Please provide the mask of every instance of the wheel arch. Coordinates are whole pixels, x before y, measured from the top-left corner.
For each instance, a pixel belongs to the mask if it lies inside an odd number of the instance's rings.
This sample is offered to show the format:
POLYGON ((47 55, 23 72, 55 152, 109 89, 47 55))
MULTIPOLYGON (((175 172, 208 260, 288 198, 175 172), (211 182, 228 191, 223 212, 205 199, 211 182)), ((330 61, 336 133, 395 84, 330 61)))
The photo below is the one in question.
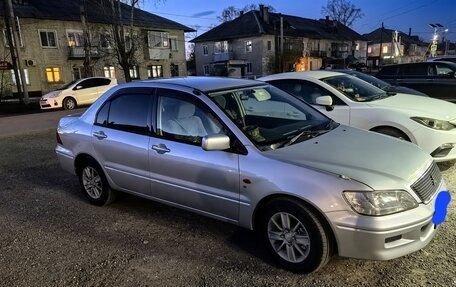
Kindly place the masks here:
POLYGON ((74 162, 74 166, 76 175, 79 176, 81 172, 82 167, 81 164, 88 160, 94 161, 96 163, 101 167, 101 166, 95 158, 89 154, 85 153, 81 153, 76 156, 74 162))
POLYGON ((325 230, 328 234, 332 243, 333 247, 333 253, 336 254, 338 253, 338 243, 333 229, 327 218, 320 209, 311 203, 299 197, 294 196, 287 194, 276 193, 278 194, 271 194, 265 197, 259 201, 252 215, 252 229, 255 230, 258 225, 258 222, 262 213, 263 213, 268 204, 275 200, 284 199, 289 199, 294 200, 303 205, 311 211, 318 219, 323 226, 325 230))
POLYGON ((416 140, 412 133, 407 129, 403 127, 399 127, 395 125, 387 124, 382 124, 384 125, 380 125, 370 128, 369 131, 376 132, 378 132, 378 130, 385 129, 390 129, 398 132, 406 136, 406 140, 410 141, 411 142, 416 143, 416 140))

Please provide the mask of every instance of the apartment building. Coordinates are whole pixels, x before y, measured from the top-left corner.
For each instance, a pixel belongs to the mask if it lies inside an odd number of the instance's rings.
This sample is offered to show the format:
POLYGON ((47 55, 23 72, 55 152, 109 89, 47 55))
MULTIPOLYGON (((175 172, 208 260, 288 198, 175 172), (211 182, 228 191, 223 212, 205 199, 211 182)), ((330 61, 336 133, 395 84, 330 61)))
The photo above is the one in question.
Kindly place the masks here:
POLYGON ((338 22, 327 19, 314 20, 285 14, 271 13, 267 7, 260 5, 260 9, 241 14, 237 19, 223 23, 192 40, 195 44, 196 75, 216 75, 252 78, 281 71, 300 71, 320 69, 325 63, 331 60, 339 60, 343 63, 347 59, 346 64, 354 60, 365 64, 366 60, 367 41, 358 33, 338 22), (280 42, 281 35, 281 25, 283 29, 283 46, 280 42))
MULTIPOLYGON (((110 2, 103 0, 13 0, 14 7, 19 34, 19 44, 26 81, 31 96, 37 96, 77 79, 85 77, 83 65, 87 50, 90 54, 90 65, 94 76, 103 76, 117 78, 118 82, 126 81, 124 72, 118 64, 116 50, 113 44, 109 14, 110 2), (85 43, 81 13, 81 5, 84 1, 86 11, 84 13, 90 37, 90 43, 85 43)), ((131 41, 136 41, 138 49, 134 60, 135 64, 129 71, 130 77, 134 80, 162 77, 183 76, 187 75, 185 52, 185 42, 184 33, 194 30, 181 24, 139 9, 135 9, 133 34, 130 38, 129 32, 125 33, 125 45, 131 45, 131 41)), ((0 71, 2 94, 7 95, 15 92, 15 79, 12 70, 4 69, 0 71)), ((11 62, 4 21, 0 21, 2 31, 0 50, 0 60, 4 63, 11 62)), ((121 4, 122 20, 127 26, 130 22, 130 6, 121 4)), ((4 8, 0 4, 0 17, 4 17, 5 13, 4 8)))

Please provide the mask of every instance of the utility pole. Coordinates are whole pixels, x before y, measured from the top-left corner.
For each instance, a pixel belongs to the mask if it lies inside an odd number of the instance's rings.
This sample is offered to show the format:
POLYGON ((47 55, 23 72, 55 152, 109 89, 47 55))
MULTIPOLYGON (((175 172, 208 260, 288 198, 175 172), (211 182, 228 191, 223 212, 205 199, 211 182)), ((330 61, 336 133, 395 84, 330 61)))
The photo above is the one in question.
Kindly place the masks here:
POLYGON ((89 32, 87 29, 86 19, 85 8, 85 0, 82 0, 80 6, 80 10, 81 20, 83 28, 84 41, 83 46, 84 44, 84 71, 85 77, 91 77, 92 75, 91 60, 91 45, 90 39, 89 32))
POLYGON ((29 102, 28 90, 26 82, 25 75, 24 71, 21 66, 22 61, 21 59, 20 50, 18 47, 20 43, 17 33, 18 31, 16 24, 16 18, 14 14, 13 6, 11 0, 5 0, 6 6, 5 8, 9 11, 5 14, 7 14, 9 19, 7 21, 11 29, 8 37, 9 41, 10 48, 12 52, 12 59, 14 56, 17 60, 12 62, 14 67, 16 78, 16 83, 22 87, 22 91, 23 97, 21 97, 21 91, 18 87, 19 100, 27 105, 29 102), (19 80, 17 75, 20 75, 19 80))
POLYGON ((380 42, 379 60, 379 68, 382 67, 382 53, 383 39, 384 23, 382 22, 380 42))
POLYGON ((284 58, 283 60, 284 49, 283 24, 283 18, 281 14, 280 17, 280 72, 284 73, 284 58))

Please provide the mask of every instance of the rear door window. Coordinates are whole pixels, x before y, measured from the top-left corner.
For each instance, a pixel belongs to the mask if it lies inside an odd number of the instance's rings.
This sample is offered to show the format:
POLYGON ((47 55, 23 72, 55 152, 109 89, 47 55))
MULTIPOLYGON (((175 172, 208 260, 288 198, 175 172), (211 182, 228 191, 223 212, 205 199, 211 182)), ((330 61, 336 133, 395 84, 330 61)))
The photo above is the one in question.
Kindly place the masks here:
POLYGON ((430 66, 425 63, 423 64, 419 64, 407 65, 401 66, 401 72, 402 76, 407 77, 413 77, 417 76, 424 77, 430 75, 428 74, 432 74, 432 69, 430 72, 429 70, 430 66))
MULTIPOLYGON (((151 104, 151 95, 147 94, 123 94, 111 100, 107 122, 107 127, 139 134, 150 134, 150 117, 149 113, 151 104)), ((99 112, 100 121, 102 120, 105 112, 104 107, 99 112)), ((98 123, 98 116, 97 121, 98 123)))
POLYGON ((397 66, 385 66, 379 71, 378 75, 381 76, 396 76, 397 72, 397 66))

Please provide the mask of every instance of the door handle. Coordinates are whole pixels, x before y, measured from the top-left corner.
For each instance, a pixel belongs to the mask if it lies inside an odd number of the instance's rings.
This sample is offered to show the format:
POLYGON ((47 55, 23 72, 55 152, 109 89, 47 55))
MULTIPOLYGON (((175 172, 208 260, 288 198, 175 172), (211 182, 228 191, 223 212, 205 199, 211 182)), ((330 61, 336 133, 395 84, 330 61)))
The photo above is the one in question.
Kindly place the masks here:
POLYGON ((170 152, 170 149, 165 146, 167 145, 161 144, 157 145, 153 145, 152 148, 154 150, 158 153, 160 154, 164 154, 165 153, 170 152))
POLYGON ((107 135, 102 131, 98 131, 100 132, 95 132, 94 131, 93 136, 100 140, 107 138, 107 135))

